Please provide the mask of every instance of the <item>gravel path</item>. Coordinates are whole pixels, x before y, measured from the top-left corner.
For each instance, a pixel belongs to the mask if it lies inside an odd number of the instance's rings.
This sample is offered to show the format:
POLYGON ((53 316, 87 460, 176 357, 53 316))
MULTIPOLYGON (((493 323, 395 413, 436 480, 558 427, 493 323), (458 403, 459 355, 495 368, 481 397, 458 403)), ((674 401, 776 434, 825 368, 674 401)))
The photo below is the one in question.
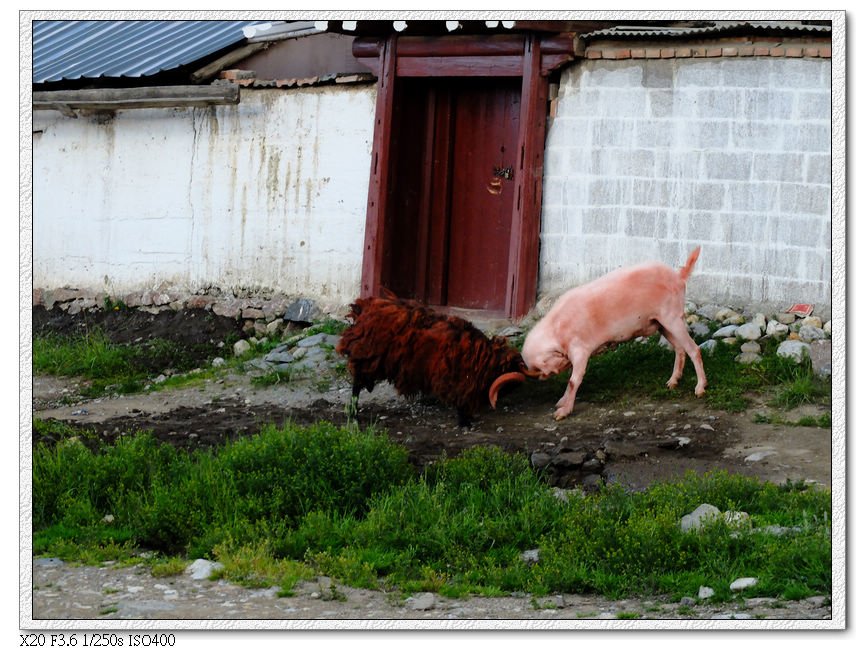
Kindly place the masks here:
POLYGON ((349 588, 325 578, 298 584, 291 597, 277 597, 277 587, 266 589, 249 589, 221 580, 196 580, 188 575, 154 578, 146 566, 72 566, 55 559, 39 559, 34 562, 33 620, 68 619, 109 621, 143 619, 156 620, 258 620, 262 621, 303 620, 536 620, 567 620, 571 621, 612 620, 732 619, 739 620, 819 620, 832 618, 829 598, 817 597, 799 601, 782 601, 766 598, 742 599, 738 602, 715 605, 673 603, 647 599, 610 600, 593 596, 567 594, 536 598, 529 596, 453 599, 431 594, 417 594, 407 599, 383 592, 349 588))

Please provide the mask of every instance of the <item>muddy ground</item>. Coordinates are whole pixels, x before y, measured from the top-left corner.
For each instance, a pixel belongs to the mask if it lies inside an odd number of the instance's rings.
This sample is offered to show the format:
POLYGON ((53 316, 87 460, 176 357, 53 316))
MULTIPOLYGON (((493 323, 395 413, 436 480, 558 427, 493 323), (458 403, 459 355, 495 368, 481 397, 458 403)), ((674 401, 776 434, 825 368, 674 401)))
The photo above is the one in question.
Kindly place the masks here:
MULTIPOLYGON (((625 389, 617 403, 598 405, 578 401, 573 415, 557 423, 552 417, 559 390, 553 386, 537 385, 528 390, 518 389, 501 397, 498 410, 481 412, 468 430, 457 427, 455 412, 429 399, 402 399, 387 385, 378 385, 372 394, 361 393, 359 418, 362 425, 374 424, 408 449, 410 458, 418 467, 477 445, 493 445, 534 458, 535 464, 546 464, 548 481, 557 487, 593 489, 602 481, 616 481, 632 489, 641 489, 656 481, 681 477, 688 469, 701 473, 716 468, 779 483, 789 480, 831 485, 831 430, 823 428, 754 423, 756 413, 795 422, 804 415, 819 416, 826 407, 810 407, 778 413, 757 398, 747 412, 732 414, 710 408, 692 394, 692 386, 681 385, 673 399, 652 401, 630 397, 625 389)), ((159 439, 186 449, 214 446, 258 431, 266 423, 330 421, 343 424, 350 391, 347 375, 336 372, 267 387, 252 386, 252 373, 229 373, 190 387, 87 400, 80 399, 81 381, 45 376, 33 377, 33 417, 59 420, 94 432, 107 442, 139 430, 150 430, 159 439)), ((115 340, 136 341, 157 335, 166 338, 178 337, 191 349, 202 350, 204 366, 216 355, 227 356, 230 350, 217 347, 219 341, 240 335, 238 322, 200 313, 164 312, 156 316, 137 311, 134 321, 119 315, 73 317, 34 309, 33 332, 70 332, 100 324, 115 340)), ((822 611, 806 618, 824 617, 822 611)))

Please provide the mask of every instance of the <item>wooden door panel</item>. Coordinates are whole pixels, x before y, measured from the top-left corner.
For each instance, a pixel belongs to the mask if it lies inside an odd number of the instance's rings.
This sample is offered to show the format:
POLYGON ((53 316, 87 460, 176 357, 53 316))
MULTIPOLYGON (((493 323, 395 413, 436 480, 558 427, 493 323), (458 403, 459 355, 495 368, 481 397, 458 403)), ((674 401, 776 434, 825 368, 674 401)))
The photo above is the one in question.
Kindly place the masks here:
POLYGON ((447 268, 447 305, 456 307, 499 311, 504 309, 508 279, 509 247, 515 184, 512 175, 505 171, 516 167, 520 111, 520 85, 518 80, 484 81, 460 84, 454 99, 454 118, 452 179, 447 268), (494 175, 494 169, 500 170, 501 176, 494 175))
POLYGON ((520 79, 411 79, 400 79, 397 84, 389 187, 386 214, 383 285, 401 296, 416 298, 433 305, 500 312, 506 308, 511 233, 519 136, 521 89, 520 79), (502 177, 494 176, 494 169, 512 169, 502 177))

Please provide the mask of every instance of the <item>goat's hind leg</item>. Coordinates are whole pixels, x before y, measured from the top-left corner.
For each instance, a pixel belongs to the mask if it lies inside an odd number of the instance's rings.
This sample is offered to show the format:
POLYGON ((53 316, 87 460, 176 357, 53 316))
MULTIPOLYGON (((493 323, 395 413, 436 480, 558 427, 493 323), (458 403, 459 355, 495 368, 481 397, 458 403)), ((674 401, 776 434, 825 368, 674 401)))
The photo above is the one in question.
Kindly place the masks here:
POLYGON ((701 396, 705 393, 707 382, 700 349, 691 337, 683 320, 677 320, 660 326, 661 331, 674 348, 676 355, 673 372, 667 385, 671 389, 676 386, 683 373, 686 353, 691 360, 697 374, 697 382, 694 395, 701 396))
POLYGON ((676 337, 672 336, 666 329, 660 328, 661 333, 674 349, 675 357, 672 375, 666 383, 667 389, 674 389, 677 385, 683 374, 685 362, 685 350, 677 341, 676 337))

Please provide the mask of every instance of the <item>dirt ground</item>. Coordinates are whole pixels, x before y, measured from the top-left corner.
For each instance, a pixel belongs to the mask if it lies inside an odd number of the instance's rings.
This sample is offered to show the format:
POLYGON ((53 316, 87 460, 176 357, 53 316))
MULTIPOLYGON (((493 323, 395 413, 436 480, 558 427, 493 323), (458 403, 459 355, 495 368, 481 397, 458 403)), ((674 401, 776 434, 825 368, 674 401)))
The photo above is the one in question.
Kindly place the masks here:
MULTIPOLYGON (((445 455, 452 456, 475 445, 497 445, 508 451, 527 454, 537 466, 545 465, 551 485, 591 489, 602 481, 614 481, 638 490, 656 481, 680 477, 688 470, 702 472, 719 469, 781 483, 791 479, 831 486, 831 431, 823 428, 754 423, 755 414, 771 415, 774 411, 758 400, 744 413, 732 414, 709 408, 686 387, 680 387, 676 399, 650 402, 623 394, 617 403, 600 405, 577 402, 573 415, 557 423, 552 417, 559 390, 540 386, 528 391, 519 389, 502 397, 497 410, 480 413, 469 430, 458 428, 454 411, 428 399, 407 400, 398 396, 389 385, 378 385, 372 394, 361 393, 359 418, 361 425, 374 424, 408 449, 411 461, 420 467, 445 455)), ((33 377, 33 417, 58 420, 94 431, 108 442, 137 430, 150 430, 159 439, 187 449, 216 445, 257 431, 265 423, 330 421, 343 424, 350 388, 346 376, 334 375, 261 388, 251 385, 251 374, 230 373, 192 387, 88 400, 77 398, 80 382, 48 376, 33 377)), ((230 353, 213 346, 238 328, 237 322, 212 317, 204 328, 202 315, 139 315, 135 323, 117 321, 113 330, 130 342, 156 334, 184 337, 184 342, 214 355, 230 353)), ((34 310, 33 331, 81 331, 81 319, 34 310)), ((778 414, 788 421, 822 413, 818 407, 808 407, 778 414)), ((46 608, 52 602, 43 588, 33 592, 46 608)), ((827 611, 811 610, 805 618, 823 618, 827 611)), ((775 617, 789 618, 778 608, 775 617)))

